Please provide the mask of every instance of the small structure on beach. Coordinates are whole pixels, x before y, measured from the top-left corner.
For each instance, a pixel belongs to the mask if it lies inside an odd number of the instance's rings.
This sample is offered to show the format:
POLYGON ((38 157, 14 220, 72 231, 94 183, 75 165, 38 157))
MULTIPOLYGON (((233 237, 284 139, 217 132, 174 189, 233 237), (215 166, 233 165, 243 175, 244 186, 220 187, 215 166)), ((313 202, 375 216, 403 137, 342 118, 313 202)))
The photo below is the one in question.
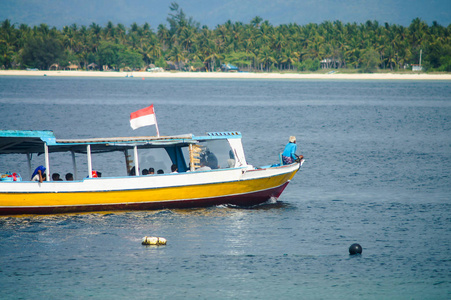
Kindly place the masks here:
POLYGON ((52 64, 49 68, 49 70, 59 70, 60 68, 60 66, 56 63, 52 64))
POLYGON ((412 71, 423 71, 423 67, 421 65, 417 64, 413 64, 411 65, 412 67, 412 71))
POLYGON ((78 70, 79 66, 75 64, 72 64, 71 62, 67 68, 70 70, 78 70))
POLYGON ((92 63, 87 66, 87 70, 98 70, 99 68, 99 67, 96 63, 92 63))
POLYGON ((340 65, 340 61, 336 59, 328 58, 326 58, 320 61, 320 65, 321 69, 338 68, 340 65))
POLYGON ((222 64, 221 67, 221 71, 226 72, 238 72, 239 70, 240 69, 236 66, 229 64, 222 64))

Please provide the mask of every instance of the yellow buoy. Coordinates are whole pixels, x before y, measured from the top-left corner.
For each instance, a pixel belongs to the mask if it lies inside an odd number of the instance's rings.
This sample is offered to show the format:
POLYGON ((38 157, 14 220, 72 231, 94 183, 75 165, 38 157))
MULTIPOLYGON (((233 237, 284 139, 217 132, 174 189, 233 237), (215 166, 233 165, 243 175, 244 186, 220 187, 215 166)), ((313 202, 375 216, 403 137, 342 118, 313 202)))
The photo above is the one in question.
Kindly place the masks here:
POLYGON ((166 245, 167 241, 165 238, 159 237, 151 237, 145 236, 142 240, 142 245, 166 245))

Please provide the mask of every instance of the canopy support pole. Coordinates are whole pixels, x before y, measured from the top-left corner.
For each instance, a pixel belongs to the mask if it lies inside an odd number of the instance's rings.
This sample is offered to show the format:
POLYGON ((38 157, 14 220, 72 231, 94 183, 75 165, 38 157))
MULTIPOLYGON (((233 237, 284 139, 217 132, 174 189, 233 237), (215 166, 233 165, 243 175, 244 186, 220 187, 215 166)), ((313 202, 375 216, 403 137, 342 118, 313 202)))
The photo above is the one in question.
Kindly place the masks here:
POLYGON ((87 147, 87 154, 88 170, 88 177, 91 178, 92 178, 92 166, 91 149, 91 145, 88 144, 87 147))
POLYGON ((139 163, 137 147, 135 144, 134 149, 134 158, 135 172, 135 176, 139 176, 139 163))
POLYGON ((44 143, 45 160, 45 165, 47 174, 46 179, 46 181, 50 181, 50 174, 49 160, 49 156, 48 147, 47 143, 44 143))
POLYGON ((131 160, 131 156, 128 151, 128 149, 125 149, 124 151, 126 166, 126 174, 129 175, 131 170, 131 164, 133 161, 131 160))

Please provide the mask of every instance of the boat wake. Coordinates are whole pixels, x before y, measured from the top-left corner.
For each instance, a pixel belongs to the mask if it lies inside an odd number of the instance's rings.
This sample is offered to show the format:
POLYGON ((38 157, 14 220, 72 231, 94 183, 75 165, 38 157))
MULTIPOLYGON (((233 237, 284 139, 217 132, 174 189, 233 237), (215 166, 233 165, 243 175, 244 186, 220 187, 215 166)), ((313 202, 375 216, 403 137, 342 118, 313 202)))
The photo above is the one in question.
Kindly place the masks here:
POLYGON ((270 197, 267 202, 264 203, 267 204, 273 204, 277 203, 278 199, 275 197, 270 197))
POLYGON ((224 204, 216 206, 216 207, 223 208, 228 208, 247 209, 257 209, 264 208, 262 209, 271 208, 282 206, 284 205, 284 203, 280 201, 275 197, 270 197, 268 200, 262 203, 254 205, 248 206, 243 206, 232 204, 224 204))

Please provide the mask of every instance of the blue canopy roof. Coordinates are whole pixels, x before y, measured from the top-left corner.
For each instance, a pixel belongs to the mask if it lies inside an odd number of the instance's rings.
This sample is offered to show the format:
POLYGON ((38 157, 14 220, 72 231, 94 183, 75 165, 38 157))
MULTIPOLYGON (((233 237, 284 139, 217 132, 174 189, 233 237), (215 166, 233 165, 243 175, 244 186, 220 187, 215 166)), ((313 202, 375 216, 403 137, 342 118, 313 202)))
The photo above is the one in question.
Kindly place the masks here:
POLYGON ((86 153, 86 145, 91 145, 91 150, 93 153, 98 152, 103 152, 122 151, 127 148, 131 148, 135 146, 142 148, 155 148, 159 147, 163 148, 193 144, 203 140, 241 138, 241 133, 236 131, 228 132, 210 132, 205 136, 195 136, 189 134, 174 136, 166 136, 156 137, 152 136, 130 137, 94 138, 88 139, 56 139, 53 132, 48 130, 43 131, 21 130, 0 130, 0 154, 23 153, 40 153, 44 152, 44 144, 47 144, 49 152, 60 152, 73 151, 79 153, 86 153))

